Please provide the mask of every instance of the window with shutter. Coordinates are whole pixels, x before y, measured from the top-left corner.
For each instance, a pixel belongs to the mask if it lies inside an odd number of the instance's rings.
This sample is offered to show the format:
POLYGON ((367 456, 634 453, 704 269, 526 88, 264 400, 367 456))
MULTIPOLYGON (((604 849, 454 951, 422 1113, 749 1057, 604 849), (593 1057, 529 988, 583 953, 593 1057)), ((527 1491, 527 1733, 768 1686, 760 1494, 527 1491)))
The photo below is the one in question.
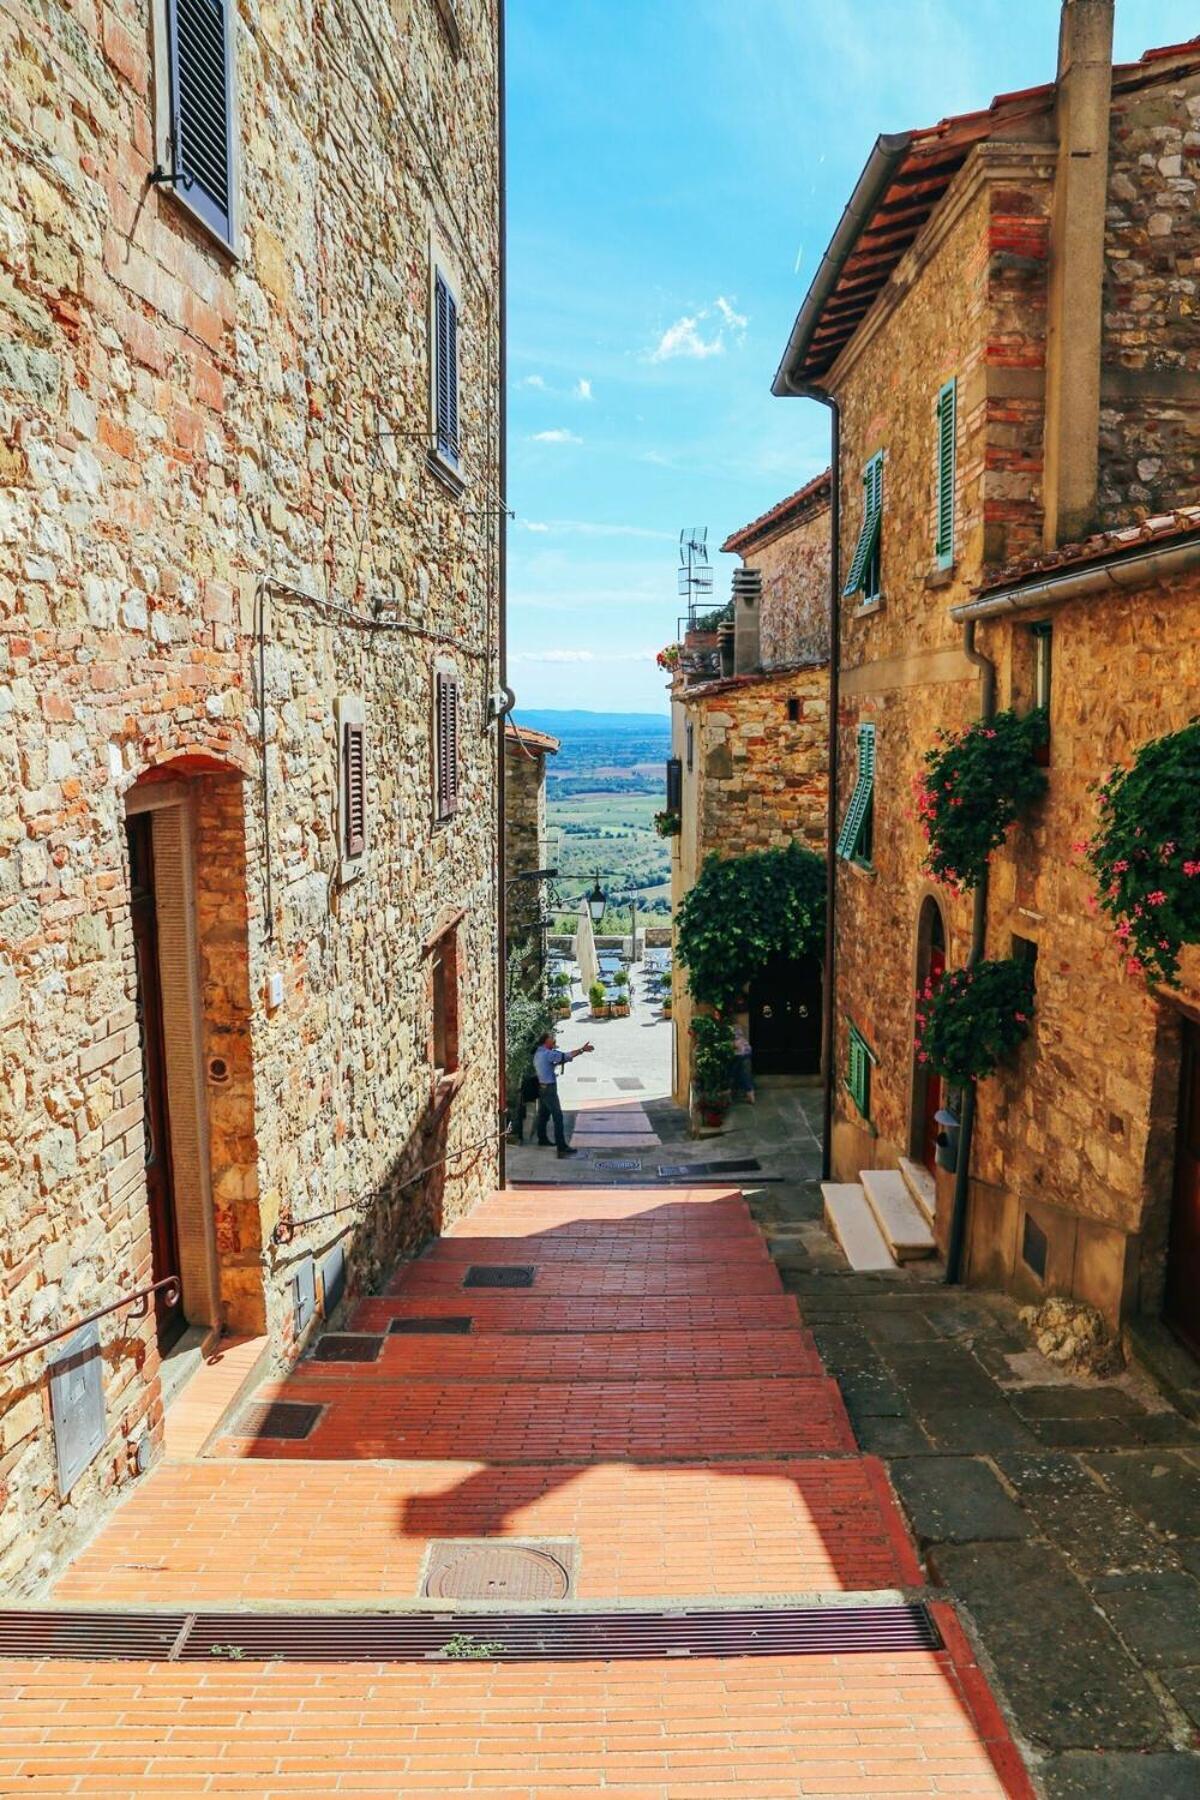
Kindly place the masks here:
POLYGON ((361 723, 347 721, 343 727, 343 790, 344 850, 347 858, 360 858, 365 852, 365 753, 364 728, 361 723))
POLYGON ((858 727, 858 770, 856 782, 837 842, 836 853, 842 859, 870 863, 873 839, 873 796, 876 755, 875 726, 865 722, 858 727))
POLYGON ((956 382, 952 378, 940 391, 937 404, 937 447, 935 543, 937 566, 942 569, 951 568, 954 558, 955 492, 956 470, 956 382))
POLYGON ((682 808, 682 761, 678 758, 670 758, 666 764, 666 811, 679 813, 682 808))
POLYGON ((856 1027, 851 1022, 849 1029, 848 1058, 846 1080, 846 1085, 857 1109, 862 1117, 869 1120, 871 1092, 871 1070, 874 1059, 866 1041, 856 1027))
POLYGON ((448 820, 457 809, 459 798, 459 691, 457 679, 439 670, 436 676, 435 703, 436 814, 439 821, 448 820))
POLYGON ((435 411, 434 430, 437 455, 457 469, 459 461, 458 317, 456 298, 444 274, 439 269, 435 275, 434 298, 434 396, 435 411))
POLYGON ((234 234, 233 89, 233 0, 166 0, 169 83, 170 174, 175 191, 225 245, 232 247, 234 234))
POLYGON ((843 593, 844 598, 860 593, 864 604, 880 598, 882 593, 881 574, 883 505, 883 472, 884 456, 881 450, 866 466, 863 473, 864 511, 862 526, 843 593))

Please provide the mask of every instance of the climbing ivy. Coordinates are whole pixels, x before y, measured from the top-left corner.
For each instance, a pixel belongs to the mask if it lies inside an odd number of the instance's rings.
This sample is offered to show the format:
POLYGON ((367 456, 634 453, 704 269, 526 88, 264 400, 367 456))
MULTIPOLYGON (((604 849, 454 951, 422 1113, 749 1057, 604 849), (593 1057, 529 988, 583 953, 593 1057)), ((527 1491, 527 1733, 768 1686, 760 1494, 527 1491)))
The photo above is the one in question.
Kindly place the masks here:
POLYGON ((695 1001, 721 1012, 729 1009, 769 960, 781 953, 795 958, 822 954, 825 928, 825 861, 794 841, 785 847, 724 859, 709 855, 696 882, 681 904, 676 925, 676 950, 680 963, 688 968, 688 987, 695 1001))

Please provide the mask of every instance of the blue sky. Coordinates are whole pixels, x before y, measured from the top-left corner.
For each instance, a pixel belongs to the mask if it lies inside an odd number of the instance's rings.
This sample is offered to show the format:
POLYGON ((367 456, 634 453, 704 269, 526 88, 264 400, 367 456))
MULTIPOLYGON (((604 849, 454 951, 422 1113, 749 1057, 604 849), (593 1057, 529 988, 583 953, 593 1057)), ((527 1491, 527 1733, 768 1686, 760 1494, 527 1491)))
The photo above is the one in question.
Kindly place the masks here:
MULTIPOLYGON (((1060 7, 1047 0, 719 0, 509 0, 509 329, 510 675, 520 706, 667 711, 655 650, 675 636, 678 535, 682 525, 706 524, 721 600, 736 560, 717 554, 723 538, 816 474, 826 461, 827 423, 815 404, 771 399, 769 386, 796 311, 875 137, 986 104, 993 95, 1053 77, 1060 7)), ((1196 0, 1117 0, 1117 60, 1196 34, 1196 0)))

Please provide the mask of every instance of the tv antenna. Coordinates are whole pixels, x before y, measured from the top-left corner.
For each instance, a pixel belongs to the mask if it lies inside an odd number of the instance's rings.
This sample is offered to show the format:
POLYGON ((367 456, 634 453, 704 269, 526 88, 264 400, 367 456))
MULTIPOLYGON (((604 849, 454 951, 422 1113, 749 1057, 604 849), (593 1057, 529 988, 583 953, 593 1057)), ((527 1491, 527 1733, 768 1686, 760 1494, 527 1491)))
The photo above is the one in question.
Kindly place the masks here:
POLYGON ((681 530, 679 548, 678 595, 686 604, 689 616, 694 616, 698 603, 711 597, 713 589, 713 571, 708 557, 707 544, 707 527, 695 526, 681 530))

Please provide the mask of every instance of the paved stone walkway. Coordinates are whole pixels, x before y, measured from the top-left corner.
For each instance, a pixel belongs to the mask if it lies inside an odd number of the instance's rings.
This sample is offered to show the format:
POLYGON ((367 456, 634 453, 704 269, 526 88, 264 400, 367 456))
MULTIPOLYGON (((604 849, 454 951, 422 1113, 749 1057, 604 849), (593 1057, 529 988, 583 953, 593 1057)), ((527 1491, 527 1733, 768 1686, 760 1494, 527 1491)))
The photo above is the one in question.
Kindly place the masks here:
MULTIPOLYGON (((896 1598, 919 1587, 920 1572, 880 1461, 857 1453, 844 1407, 739 1195, 712 1190, 556 1190, 500 1194, 354 1316, 353 1329, 380 1334, 391 1324, 470 1316, 469 1335, 387 1334, 377 1361, 302 1364, 287 1381, 263 1381, 253 1399, 304 1399, 324 1408, 312 1436, 299 1444, 246 1436, 238 1411, 204 1454, 167 1461, 141 1483, 60 1581, 53 1599, 66 1606, 446 1608, 421 1596, 430 1539, 570 1540, 579 1573, 568 1607, 736 1602, 751 1606, 896 1598), (534 1266, 533 1287, 508 1291, 464 1286, 469 1267, 510 1261, 534 1266)), ((951 1609, 935 1604, 942 1650, 551 1663, 467 1662, 350 1665, 222 1660, 210 1665, 37 1662, 0 1665, 0 1795, 388 1795, 489 1793, 496 1800, 565 1800, 612 1790, 624 1800, 790 1800, 800 1796, 1028 1795, 1029 1790, 1002 1721, 951 1609)))

